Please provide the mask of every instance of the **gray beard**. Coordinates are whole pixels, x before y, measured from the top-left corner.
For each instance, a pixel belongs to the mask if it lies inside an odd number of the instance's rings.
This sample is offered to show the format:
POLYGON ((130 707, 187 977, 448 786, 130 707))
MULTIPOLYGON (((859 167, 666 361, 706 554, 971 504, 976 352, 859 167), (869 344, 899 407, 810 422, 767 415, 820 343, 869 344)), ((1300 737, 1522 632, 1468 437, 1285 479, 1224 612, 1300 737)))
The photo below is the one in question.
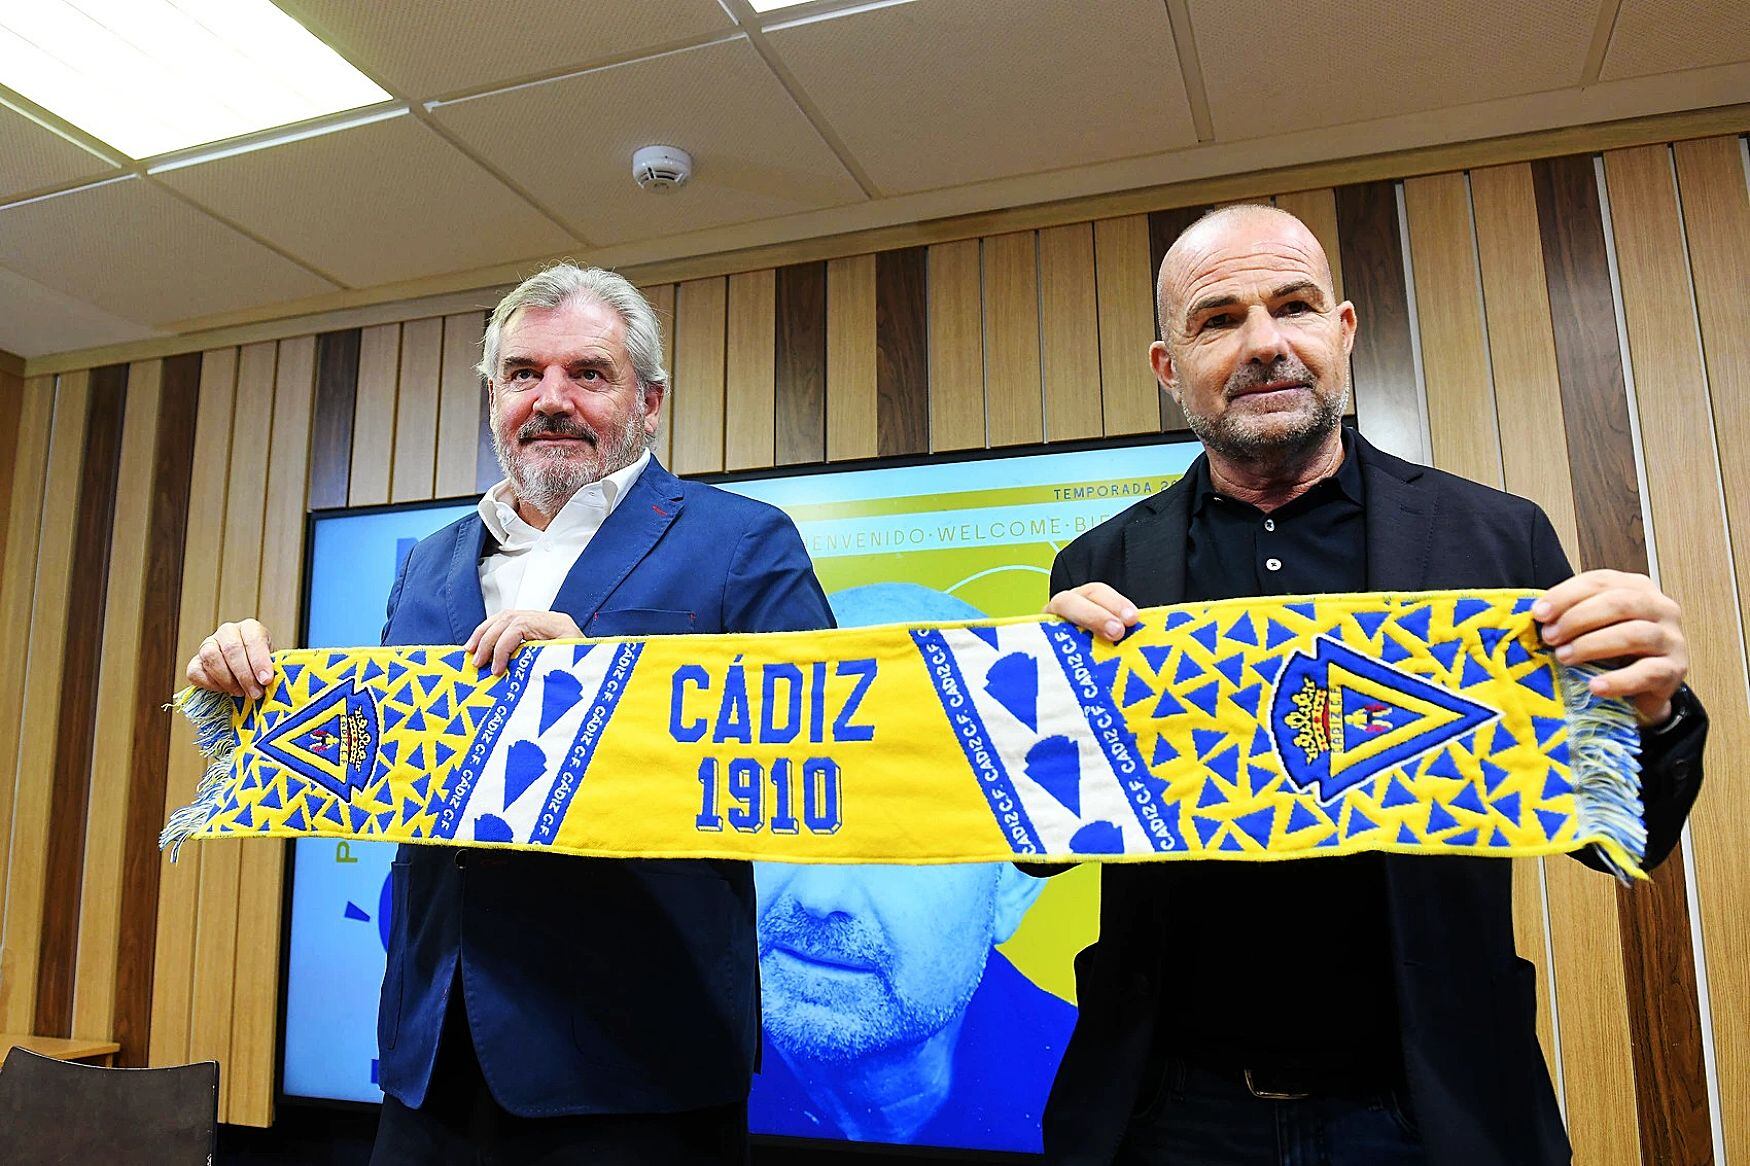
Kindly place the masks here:
POLYGON ((490 426, 494 452, 510 483, 517 500, 550 517, 556 514, 580 489, 632 464, 650 444, 651 436, 644 431, 642 414, 633 413, 622 431, 609 436, 597 435, 594 456, 580 461, 549 461, 543 458, 538 465, 516 457, 512 449, 506 445, 496 424, 490 426))
POLYGON ((1339 427, 1349 398, 1349 387, 1345 385, 1343 392, 1333 400, 1314 394, 1315 410, 1303 423, 1285 433, 1267 434, 1247 430, 1248 418, 1236 418, 1230 414, 1211 418, 1186 411, 1187 425, 1203 445, 1227 460, 1241 464, 1267 467, 1291 463, 1317 448, 1339 427))

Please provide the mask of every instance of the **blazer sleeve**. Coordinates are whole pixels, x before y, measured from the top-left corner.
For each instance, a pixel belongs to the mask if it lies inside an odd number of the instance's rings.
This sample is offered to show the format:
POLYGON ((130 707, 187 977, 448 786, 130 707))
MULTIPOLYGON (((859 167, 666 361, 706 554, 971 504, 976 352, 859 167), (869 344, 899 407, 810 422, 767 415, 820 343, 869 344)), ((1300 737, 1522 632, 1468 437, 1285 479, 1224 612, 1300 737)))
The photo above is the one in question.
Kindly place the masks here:
MULTIPOLYGON (((1696 696, 1684 685, 1674 701, 1674 721, 1659 729, 1641 729, 1641 774, 1644 823, 1647 829, 1647 846, 1642 868, 1651 870, 1664 861, 1679 842, 1682 827, 1695 800, 1702 782, 1702 755, 1708 728, 1707 715, 1696 696)), ((1574 574, 1552 525, 1540 508, 1534 508, 1531 554, 1536 586, 1546 590, 1574 574)), ((1603 863, 1589 850, 1575 853, 1577 859, 1596 869, 1603 869, 1603 863)))
POLYGON ((738 540, 725 580, 723 602, 726 632, 765 632, 827 629, 837 625, 796 527, 780 510, 764 509, 738 540))

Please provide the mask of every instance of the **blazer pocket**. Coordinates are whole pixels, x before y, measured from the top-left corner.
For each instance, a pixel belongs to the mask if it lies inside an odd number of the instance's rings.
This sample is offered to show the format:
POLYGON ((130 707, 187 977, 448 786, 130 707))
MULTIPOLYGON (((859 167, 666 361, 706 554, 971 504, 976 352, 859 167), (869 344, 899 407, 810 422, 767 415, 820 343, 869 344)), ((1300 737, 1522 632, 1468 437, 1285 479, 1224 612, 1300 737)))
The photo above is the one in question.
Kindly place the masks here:
POLYGON ((623 608, 609 611, 598 611, 591 619, 585 630, 586 636, 596 638, 688 634, 694 630, 695 614, 690 611, 648 608, 623 608))

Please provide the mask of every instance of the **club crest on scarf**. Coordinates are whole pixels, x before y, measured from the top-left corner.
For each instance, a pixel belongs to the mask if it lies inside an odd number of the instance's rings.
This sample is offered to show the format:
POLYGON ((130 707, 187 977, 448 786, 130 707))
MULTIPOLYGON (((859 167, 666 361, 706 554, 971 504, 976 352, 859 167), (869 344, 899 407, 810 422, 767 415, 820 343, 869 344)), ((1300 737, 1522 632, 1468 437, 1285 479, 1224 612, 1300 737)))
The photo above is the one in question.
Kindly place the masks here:
POLYGON ((257 747, 292 771, 323 786, 341 799, 350 799, 352 792, 367 786, 377 762, 377 743, 381 733, 381 720, 375 699, 350 679, 338 682, 314 697, 304 709, 275 725, 257 741, 257 747))

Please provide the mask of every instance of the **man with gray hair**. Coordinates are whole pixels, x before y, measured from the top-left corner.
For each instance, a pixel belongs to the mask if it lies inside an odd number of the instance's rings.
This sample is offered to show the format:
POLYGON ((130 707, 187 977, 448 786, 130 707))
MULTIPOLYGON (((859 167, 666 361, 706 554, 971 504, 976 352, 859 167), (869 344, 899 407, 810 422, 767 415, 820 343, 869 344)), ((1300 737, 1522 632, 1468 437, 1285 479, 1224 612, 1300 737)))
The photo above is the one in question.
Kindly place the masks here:
MULTIPOLYGON (((393 866, 390 938, 379 1015, 380 1083, 386 1095, 373 1164, 568 1161, 614 1164, 744 1162, 746 1157, 746 1100, 760 1039, 754 881, 749 863, 696 860, 600 860, 529 853, 402 845, 393 866)), ((802 630, 832 626, 832 616, 795 527, 777 508, 672 476, 649 453, 669 388, 655 312, 633 285, 611 272, 560 264, 529 278, 495 308, 484 338, 481 371, 489 383, 491 437, 506 478, 486 493, 475 512, 415 545, 389 594, 383 644, 465 643, 478 666, 501 674, 523 642, 571 637, 802 630)), ((267 629, 249 620, 220 627, 188 666, 191 683, 257 698, 273 678, 267 629)))

